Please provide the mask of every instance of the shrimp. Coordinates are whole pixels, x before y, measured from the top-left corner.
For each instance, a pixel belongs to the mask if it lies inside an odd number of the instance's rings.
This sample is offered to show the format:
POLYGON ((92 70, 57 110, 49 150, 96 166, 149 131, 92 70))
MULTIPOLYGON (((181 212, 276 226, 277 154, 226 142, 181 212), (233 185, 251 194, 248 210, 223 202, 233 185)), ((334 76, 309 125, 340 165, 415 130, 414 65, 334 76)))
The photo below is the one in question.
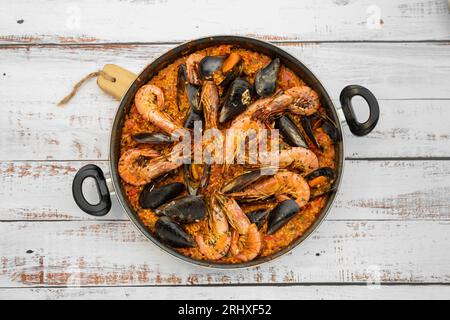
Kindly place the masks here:
POLYGON ((159 87, 149 84, 141 87, 137 92, 135 96, 135 103, 137 110, 141 115, 144 119, 150 122, 165 132, 171 134, 181 127, 173 122, 168 116, 160 111, 164 106, 164 95, 162 91, 159 87))
POLYGON ((127 183, 137 186, 148 184, 153 179, 165 173, 175 169, 182 165, 182 161, 171 161, 169 157, 165 156, 160 156, 157 151, 150 149, 139 149, 130 149, 121 155, 118 166, 119 176, 127 183))
POLYGON ((201 85, 201 80, 199 76, 198 66, 200 62, 205 56, 204 54, 198 53, 193 53, 186 59, 186 63, 187 79, 189 83, 196 85, 201 85))
POLYGON ((262 121, 266 121, 271 116, 283 113, 289 111, 295 114, 307 116, 314 114, 319 109, 320 102, 318 94, 308 86, 299 86, 297 87, 293 87, 280 94, 276 95, 267 103, 253 113, 253 118, 262 121))
POLYGON ((219 95, 217 87, 212 81, 206 81, 203 85, 200 97, 200 103, 202 106, 205 119, 205 129, 217 128, 218 126, 217 122, 218 118, 219 108, 219 95))
POLYGON ((245 262, 253 260, 259 253, 261 249, 262 240, 256 224, 251 224, 248 229, 247 233, 244 235, 240 235, 237 231, 233 230, 230 251, 233 256, 241 261, 245 262))
POLYGON ((209 260, 218 260, 227 254, 230 248, 231 239, 229 231, 229 227, 225 213, 223 211, 218 204, 215 196, 212 196, 209 201, 208 210, 209 217, 208 226, 208 233, 204 235, 200 233, 196 237, 196 241, 200 252, 209 260))
POLYGON ((310 189, 308 184, 300 174, 288 171, 280 171, 273 176, 262 181, 254 184, 239 192, 230 193, 231 197, 256 200, 260 199, 264 199, 274 195, 279 199, 286 199, 286 195, 290 195, 301 208, 308 203, 310 196, 310 189))
POLYGON ((301 169, 306 174, 318 168, 319 166, 319 162, 317 157, 315 153, 310 150, 306 148, 300 147, 292 147, 292 148, 280 151, 279 156, 279 167, 284 168, 291 167, 297 169, 301 169))
POLYGON ((247 233, 251 223, 249 219, 242 210, 236 201, 232 198, 227 197, 218 194, 217 199, 220 206, 225 213, 231 226, 240 234, 242 235, 247 233))

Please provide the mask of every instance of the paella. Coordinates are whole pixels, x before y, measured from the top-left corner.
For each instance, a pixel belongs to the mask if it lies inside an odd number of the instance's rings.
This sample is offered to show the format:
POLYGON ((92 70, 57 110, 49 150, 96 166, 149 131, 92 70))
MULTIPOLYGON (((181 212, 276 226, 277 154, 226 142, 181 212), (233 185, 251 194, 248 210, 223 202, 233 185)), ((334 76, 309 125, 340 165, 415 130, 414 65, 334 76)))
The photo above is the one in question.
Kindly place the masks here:
POLYGON ((179 58, 161 70, 146 84, 139 89, 123 124, 118 170, 126 196, 140 219, 155 237, 178 252, 193 259, 228 264, 240 263, 272 255, 286 247, 304 234, 320 214, 327 202, 329 192, 333 190, 336 178, 337 128, 321 104, 319 95, 277 58, 232 45, 220 45, 207 48, 179 58))

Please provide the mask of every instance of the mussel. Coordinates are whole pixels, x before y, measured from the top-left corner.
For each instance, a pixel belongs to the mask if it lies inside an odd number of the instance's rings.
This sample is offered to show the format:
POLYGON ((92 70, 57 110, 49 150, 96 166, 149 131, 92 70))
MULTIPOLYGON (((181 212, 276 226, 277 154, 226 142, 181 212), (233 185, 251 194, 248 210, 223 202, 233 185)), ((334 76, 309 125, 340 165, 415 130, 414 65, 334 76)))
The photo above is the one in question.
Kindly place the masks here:
POLYGON ((321 167, 311 172, 304 177, 310 187, 310 199, 320 196, 333 190, 334 188, 335 175, 335 171, 331 168, 327 167, 321 167))
POLYGON ((233 118, 246 110, 246 109, 252 100, 252 88, 249 82, 242 78, 238 78, 232 82, 228 90, 223 103, 221 107, 219 118, 219 122, 223 123, 233 118))
POLYGON ((223 187, 221 191, 226 194, 229 193, 237 192, 242 190, 246 187, 262 178, 275 173, 276 168, 262 168, 250 171, 249 171, 242 174, 230 181, 223 187))
POLYGON ((276 89, 277 82, 280 65, 280 59, 275 57, 268 65, 263 68, 259 70, 255 77, 255 90, 258 95, 262 97, 267 97, 273 95, 276 89))
POLYGON ((201 124, 203 124, 203 114, 201 113, 196 112, 194 108, 192 107, 191 106, 188 110, 183 123, 183 127, 191 129, 194 127, 194 123, 197 122, 198 122, 201 124))
POLYGON ((181 106, 182 96, 186 94, 188 99, 189 109, 193 110, 198 113, 202 112, 200 109, 201 107, 199 103, 199 97, 200 91, 198 87, 192 84, 187 81, 187 75, 186 66, 183 64, 178 67, 177 84, 177 101, 178 109, 181 110, 181 106))
POLYGON ((306 117, 306 116, 301 118, 301 124, 304 131, 306 135, 313 144, 318 148, 320 148, 320 147, 315 137, 315 134, 314 134, 311 122, 311 117, 306 117))
POLYGON ((280 203, 270 212, 268 220, 268 227, 267 234, 272 234, 286 224, 300 209, 299 205, 292 199, 288 199, 280 203))
POLYGON ((299 129, 288 115, 279 117, 275 121, 275 128, 278 129, 283 137, 290 146, 297 147, 301 147, 308 148, 307 143, 303 135, 299 129))
POLYGON ((223 89, 227 88, 229 84, 233 82, 236 78, 240 77, 241 74, 243 69, 243 61, 239 55, 239 54, 232 52, 225 60, 223 63, 221 71, 222 71, 223 76, 223 80, 221 80, 220 85, 223 89))
POLYGON ((182 223, 190 223, 204 219, 206 212, 206 206, 204 201, 203 196, 188 195, 184 197, 176 199, 168 203, 163 205, 155 210, 156 214, 160 215, 164 215, 170 217, 175 220, 182 223))
POLYGON ((173 199, 182 193, 185 189, 184 184, 175 182, 156 188, 154 183, 150 183, 145 186, 141 193, 139 197, 139 203, 142 208, 147 209, 155 209, 165 203, 173 199))
POLYGON ((174 141, 171 136, 168 135, 164 133, 154 132, 142 132, 132 135, 133 140, 134 140, 139 143, 150 144, 169 144, 173 142, 175 142, 174 141))
POLYGON ((161 240, 163 242, 173 247, 178 248, 194 247, 195 243, 191 236, 184 231, 181 226, 168 217, 166 216, 161 216, 158 220, 155 225, 156 234, 161 240))
POLYGON ((259 230, 262 226, 263 226, 267 219, 269 215, 270 211, 266 209, 259 209, 246 213, 246 214, 249 219, 251 223, 255 223, 259 230))
POLYGON ((184 164, 184 180, 187 190, 190 195, 198 195, 202 190, 206 189, 208 185, 210 180, 211 166, 210 164, 204 164, 200 174, 198 170, 199 166, 195 164, 184 164))
POLYGON ((201 77, 205 80, 212 80, 215 72, 217 72, 222 69, 221 68, 226 58, 226 56, 206 56, 200 61, 199 66, 199 73, 201 77))

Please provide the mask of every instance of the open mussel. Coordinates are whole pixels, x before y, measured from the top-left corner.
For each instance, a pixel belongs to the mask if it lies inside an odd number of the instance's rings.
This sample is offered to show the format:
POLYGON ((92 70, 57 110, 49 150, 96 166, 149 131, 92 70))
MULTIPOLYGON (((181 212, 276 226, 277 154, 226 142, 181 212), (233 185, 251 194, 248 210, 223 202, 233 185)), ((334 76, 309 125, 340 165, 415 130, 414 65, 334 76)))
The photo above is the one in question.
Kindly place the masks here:
POLYGON ((312 117, 306 117, 306 116, 301 118, 301 125, 306 135, 313 144, 315 146, 318 148, 320 148, 319 144, 316 139, 311 122, 312 117))
POLYGON ((142 208, 147 209, 155 209, 165 203, 175 198, 182 193, 185 189, 184 184, 175 182, 156 188, 154 184, 150 183, 144 187, 139 197, 139 203, 142 208))
POLYGON ((278 129, 283 137, 290 146, 308 148, 307 143, 303 135, 299 129, 290 117, 286 115, 280 117, 275 120, 275 128, 278 129))
POLYGON ((204 201, 203 196, 197 196, 189 195, 184 197, 176 199, 158 208, 155 212, 159 215, 164 215, 170 217, 175 220, 181 223, 190 223, 204 219, 206 212, 206 206, 204 201))
POLYGON ((288 199, 280 203, 270 212, 268 220, 268 227, 267 234, 272 234, 286 224, 295 214, 299 212, 300 208, 298 204, 292 199, 288 199))
POLYGON ((307 182, 310 188, 310 197, 313 198, 320 196, 329 192, 334 189, 334 182, 336 177, 335 172, 332 168, 326 167, 321 167, 307 174, 304 178, 307 182))
POLYGON ((211 164, 204 164, 201 169, 200 166, 196 164, 184 164, 184 180, 187 190, 190 195, 197 195, 203 190, 207 188, 210 180, 211 168, 211 164))
POLYGON ((261 97, 268 97, 274 94, 276 88, 279 70, 280 68, 280 58, 275 58, 266 66, 259 70, 255 77, 255 90, 257 94, 261 97))
POLYGON ((224 89, 228 87, 228 85, 241 75, 243 68, 243 61, 239 55, 239 54, 233 52, 226 58, 223 64, 221 69, 223 76, 223 80, 221 80, 220 85, 224 89))
POLYGON ((270 211, 266 209, 259 209, 246 213, 246 214, 250 221, 252 223, 256 224, 257 228, 259 229, 263 226, 267 219, 269 215, 270 211))
POLYGON ((191 236, 183 230, 181 226, 168 217, 166 216, 161 216, 156 223, 155 226, 156 235, 160 238, 162 242, 176 248, 194 247, 195 243, 191 236))
POLYGON ((132 135, 133 140, 139 143, 148 144, 169 144, 173 142, 175 142, 174 141, 171 136, 168 135, 164 133, 154 132, 141 132, 136 134, 132 135))
POLYGON ((242 78, 238 78, 232 82, 228 90, 223 103, 221 107, 219 118, 219 123, 224 123, 245 111, 252 100, 252 88, 249 82, 242 78))
POLYGON ((239 77, 242 71, 242 60, 239 54, 233 52, 226 56, 207 56, 202 59, 199 64, 199 72, 203 80, 213 80, 216 85, 220 85, 222 88, 226 88, 232 81, 239 77))
POLYGON ((269 175, 273 175, 277 169, 274 168, 262 168, 254 170, 243 173, 227 183, 221 190, 224 194, 236 192, 243 190, 246 187, 269 175))

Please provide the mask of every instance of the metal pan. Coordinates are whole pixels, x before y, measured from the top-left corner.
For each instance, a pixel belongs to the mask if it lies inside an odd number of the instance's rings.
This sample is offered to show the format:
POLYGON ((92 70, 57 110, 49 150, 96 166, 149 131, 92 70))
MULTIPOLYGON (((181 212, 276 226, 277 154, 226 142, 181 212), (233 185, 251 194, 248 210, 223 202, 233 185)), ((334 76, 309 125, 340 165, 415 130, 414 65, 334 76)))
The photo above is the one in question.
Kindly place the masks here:
POLYGON ((236 36, 213 36, 190 41, 175 47, 156 59, 145 68, 131 85, 121 100, 113 123, 110 140, 110 174, 112 184, 108 187, 104 174, 100 168, 92 164, 87 165, 80 169, 74 178, 72 189, 74 200, 83 211, 95 216, 102 216, 108 213, 111 207, 111 194, 114 193, 133 224, 150 240, 165 251, 178 258, 187 262, 202 266, 229 269, 255 266, 272 260, 285 254, 301 243, 318 227, 332 207, 336 195, 338 191, 343 173, 344 159, 344 142, 342 132, 341 121, 346 121, 352 133, 358 136, 366 135, 373 130, 379 119, 379 108, 377 100, 369 90, 359 85, 350 85, 344 88, 340 94, 340 101, 345 119, 340 119, 337 111, 328 93, 319 80, 304 64, 282 49, 270 43, 248 37, 236 36), (187 55, 207 47, 216 46, 221 44, 228 44, 262 53, 272 58, 279 57, 282 63, 298 75, 309 86, 319 94, 322 106, 324 106, 329 116, 337 125, 336 158, 337 163, 335 189, 330 193, 327 203, 315 221, 304 234, 282 250, 270 256, 257 258, 250 262, 234 264, 227 264, 196 260, 181 254, 158 240, 145 226, 139 218, 126 197, 117 169, 120 152, 120 143, 123 123, 126 115, 132 105, 137 90, 161 70, 182 56, 187 55), (100 197, 100 203, 93 205, 84 198, 82 191, 82 183, 88 176, 95 179, 100 197), (360 96, 365 99, 369 107, 370 113, 368 120, 363 123, 357 122, 351 100, 354 96, 360 96))

